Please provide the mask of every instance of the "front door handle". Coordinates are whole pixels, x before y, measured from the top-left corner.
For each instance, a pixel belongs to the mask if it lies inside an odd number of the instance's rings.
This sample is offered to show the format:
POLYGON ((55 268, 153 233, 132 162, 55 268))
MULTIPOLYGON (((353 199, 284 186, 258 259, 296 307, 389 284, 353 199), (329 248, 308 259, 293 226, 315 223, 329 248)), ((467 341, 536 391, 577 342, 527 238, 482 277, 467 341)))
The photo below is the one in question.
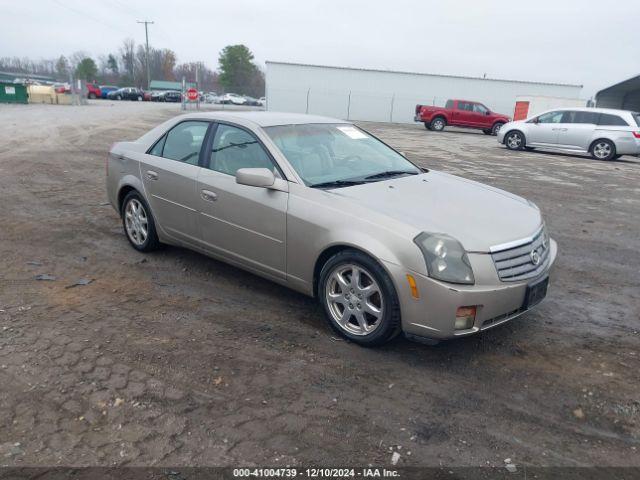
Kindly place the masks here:
POLYGON ((147 171, 146 172, 146 176, 148 180, 150 180, 154 181, 158 179, 158 173, 154 171, 149 170, 147 171))
POLYGON ((201 192, 201 196, 203 200, 212 202, 217 200, 217 194, 208 190, 202 190, 201 192))

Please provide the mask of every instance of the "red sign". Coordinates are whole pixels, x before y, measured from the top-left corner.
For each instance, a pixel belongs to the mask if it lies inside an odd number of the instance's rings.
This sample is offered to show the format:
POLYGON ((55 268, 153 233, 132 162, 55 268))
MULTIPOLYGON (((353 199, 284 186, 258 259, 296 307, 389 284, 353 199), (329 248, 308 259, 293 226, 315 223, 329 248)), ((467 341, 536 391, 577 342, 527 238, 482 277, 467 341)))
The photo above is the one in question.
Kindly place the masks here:
POLYGON ((187 91, 187 97, 190 101, 194 101, 198 99, 198 91, 194 88, 189 88, 187 91))

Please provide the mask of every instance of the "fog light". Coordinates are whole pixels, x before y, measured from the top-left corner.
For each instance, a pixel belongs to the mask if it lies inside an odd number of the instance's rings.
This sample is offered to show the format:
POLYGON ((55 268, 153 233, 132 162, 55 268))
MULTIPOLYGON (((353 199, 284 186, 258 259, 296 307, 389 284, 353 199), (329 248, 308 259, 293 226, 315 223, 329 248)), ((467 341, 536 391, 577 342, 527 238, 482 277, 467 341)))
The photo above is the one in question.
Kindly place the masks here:
POLYGON ((463 307, 458 307, 456 314, 455 327, 454 325, 455 330, 462 330, 469 329, 473 327, 475 321, 476 311, 476 306, 467 306, 463 307))

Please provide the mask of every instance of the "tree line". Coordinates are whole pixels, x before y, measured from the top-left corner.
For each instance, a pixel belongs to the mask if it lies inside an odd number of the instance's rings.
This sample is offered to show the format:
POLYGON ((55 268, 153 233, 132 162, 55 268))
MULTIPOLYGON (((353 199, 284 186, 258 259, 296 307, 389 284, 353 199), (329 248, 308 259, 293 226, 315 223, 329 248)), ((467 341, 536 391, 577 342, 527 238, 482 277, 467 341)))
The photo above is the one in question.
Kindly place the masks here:
MULTIPOLYGON (((96 60, 85 51, 78 51, 67 56, 61 55, 56 59, 44 59, 37 61, 28 58, 14 57, 0 57, 0 70, 6 70, 17 73, 50 76, 61 82, 68 82, 71 73, 74 77, 101 84, 147 88, 146 51, 143 45, 136 45, 132 39, 125 39, 117 51, 98 56, 96 60)), ((220 52, 218 59, 218 70, 211 70, 202 62, 192 62, 178 63, 177 55, 171 49, 149 47, 149 67, 151 80, 181 81, 183 77, 189 82, 195 82, 197 73, 199 89, 203 91, 231 92, 259 97, 264 95, 265 88, 263 71, 254 63, 254 54, 244 45, 229 45, 220 52)))

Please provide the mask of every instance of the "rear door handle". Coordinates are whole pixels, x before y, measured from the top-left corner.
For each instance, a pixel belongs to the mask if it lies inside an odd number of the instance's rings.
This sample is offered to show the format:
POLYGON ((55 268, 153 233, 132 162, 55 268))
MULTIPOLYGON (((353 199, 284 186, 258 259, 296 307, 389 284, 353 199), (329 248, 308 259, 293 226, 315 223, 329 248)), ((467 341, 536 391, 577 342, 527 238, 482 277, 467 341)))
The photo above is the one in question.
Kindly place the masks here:
POLYGON ((147 179, 154 181, 158 179, 158 173, 154 171, 148 170, 147 172, 146 170, 146 175, 147 179))
POLYGON ((201 196, 203 200, 212 202, 217 200, 217 194, 208 190, 202 190, 201 192, 201 196))

